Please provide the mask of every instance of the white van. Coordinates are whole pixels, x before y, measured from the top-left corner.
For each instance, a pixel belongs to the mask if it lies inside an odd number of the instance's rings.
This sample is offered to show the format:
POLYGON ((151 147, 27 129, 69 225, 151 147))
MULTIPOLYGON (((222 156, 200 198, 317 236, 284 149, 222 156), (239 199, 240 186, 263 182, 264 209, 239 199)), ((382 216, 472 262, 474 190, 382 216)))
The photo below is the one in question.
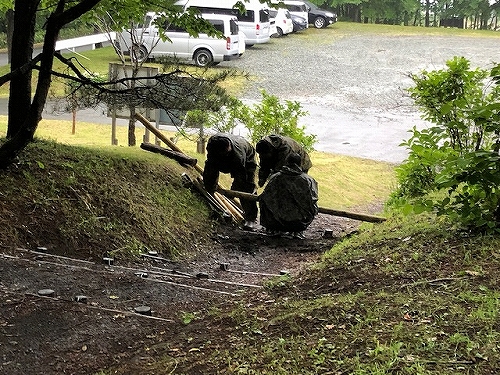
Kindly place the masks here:
POLYGON ((135 29, 135 40, 131 42, 130 31, 121 32, 119 43, 125 54, 131 55, 131 58, 141 62, 149 58, 164 56, 185 60, 193 61, 197 66, 204 67, 235 59, 240 56, 239 39, 239 29, 236 17, 227 15, 205 14, 200 15, 210 22, 215 28, 223 33, 224 39, 209 36, 201 33, 196 37, 190 36, 187 31, 173 25, 169 25, 166 32, 167 40, 162 40, 155 22, 160 17, 156 14, 151 12, 146 15, 144 23, 141 28, 135 29), (132 47, 133 53, 129 53, 132 47))
POLYGON ((245 43, 249 47, 255 44, 267 43, 270 39, 269 7, 265 4, 260 3, 259 0, 249 0, 249 2, 243 2, 246 12, 242 15, 237 8, 233 8, 236 0, 178 0, 174 5, 181 6, 185 9, 190 7, 199 9, 201 13, 208 14, 208 13, 234 15, 238 18, 238 25, 240 29, 246 36, 245 43))

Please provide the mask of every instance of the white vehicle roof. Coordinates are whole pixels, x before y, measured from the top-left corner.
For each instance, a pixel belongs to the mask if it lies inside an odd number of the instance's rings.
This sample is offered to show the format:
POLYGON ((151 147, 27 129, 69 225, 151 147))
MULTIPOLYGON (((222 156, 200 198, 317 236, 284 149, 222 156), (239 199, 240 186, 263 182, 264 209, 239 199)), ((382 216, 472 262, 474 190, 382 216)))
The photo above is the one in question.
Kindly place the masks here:
MULTIPOLYGON (((237 1, 238 0, 177 0, 174 5, 186 7, 193 6, 218 7, 232 8, 237 1)), ((245 8, 252 9, 259 8, 259 9, 268 7, 265 3, 260 3, 259 0, 250 0, 247 2, 243 0, 243 5, 244 3, 245 8)))

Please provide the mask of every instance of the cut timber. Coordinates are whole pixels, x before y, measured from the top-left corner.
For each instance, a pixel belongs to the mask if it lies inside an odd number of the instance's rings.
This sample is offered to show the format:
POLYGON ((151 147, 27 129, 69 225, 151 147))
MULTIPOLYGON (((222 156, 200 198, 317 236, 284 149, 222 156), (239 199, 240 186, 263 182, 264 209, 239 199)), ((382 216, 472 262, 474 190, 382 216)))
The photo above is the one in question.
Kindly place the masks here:
POLYGON ((175 160, 181 164, 193 166, 197 164, 197 159, 188 156, 183 153, 175 151, 170 150, 153 144, 147 143, 142 143, 140 147, 145 150, 160 154, 167 157, 175 160))
POLYGON ((210 204, 215 210, 220 212, 222 213, 226 213, 230 215, 230 212, 228 212, 227 208, 206 191, 203 185, 201 184, 196 180, 191 179, 186 173, 183 173, 182 178, 187 182, 196 188, 196 189, 201 195, 205 197, 210 204))
MULTIPOLYGON (((183 153, 181 149, 178 147, 169 139, 148 121, 145 117, 140 114, 136 113, 135 118, 143 124, 143 125, 160 139, 169 147, 174 151, 181 153, 183 153)), ((203 169, 196 164, 192 166, 200 173, 203 173, 203 169)))
POLYGON ((377 223, 386 221, 386 218, 370 215, 364 214, 345 211, 321 207, 318 207, 318 211, 319 213, 348 218, 361 221, 372 222, 377 223))
POLYGON ((214 192, 214 196, 216 200, 222 204, 223 206, 227 208, 233 217, 238 222, 242 222, 244 219, 240 212, 234 207, 226 197, 217 192, 214 192))
MULTIPOLYGON (((227 207, 231 206, 229 213, 233 220, 237 223, 241 221, 241 208, 237 204, 237 203, 222 196, 218 200, 204 189, 204 185, 201 179, 198 181, 191 181, 196 188, 202 193, 212 206, 224 212, 228 211, 227 207), (232 212, 236 211, 236 213, 232 212)), ((137 113, 136 112, 135 118, 139 121, 169 147, 174 151, 185 155, 182 150, 178 147, 169 139, 155 127, 143 116, 137 113)), ((203 174, 203 169, 196 163, 192 166, 198 173, 203 174)), ((221 189, 220 184, 217 188, 221 189)))
MULTIPOLYGON (((364 221, 369 222, 382 222, 386 220, 386 218, 370 215, 339 210, 331 209, 329 208, 319 207, 318 210, 319 213, 326 214, 334 216, 344 217, 356 220, 364 221)), ((244 199, 258 201, 259 197, 258 195, 232 190, 218 189, 218 192, 228 197, 244 199)))

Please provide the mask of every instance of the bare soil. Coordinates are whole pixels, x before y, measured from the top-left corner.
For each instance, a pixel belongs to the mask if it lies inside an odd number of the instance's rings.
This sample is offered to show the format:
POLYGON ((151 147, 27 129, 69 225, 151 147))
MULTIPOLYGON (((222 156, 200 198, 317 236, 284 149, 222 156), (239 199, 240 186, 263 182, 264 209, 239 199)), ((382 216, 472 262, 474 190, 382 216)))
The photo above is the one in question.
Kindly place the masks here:
MULTIPOLYGON (((122 265, 106 258, 98 262, 77 259, 47 253, 44 249, 4 249, 0 257, 0 374, 91 374, 118 364, 130 374, 139 373, 156 354, 147 348, 169 347, 182 340, 185 323, 215 309, 240 300, 249 292, 253 298, 266 299, 265 282, 276 276, 297 275, 340 239, 355 232, 361 222, 343 218, 320 214, 306 231, 306 239, 300 240, 284 237, 270 237, 261 232, 248 232, 231 225, 222 225, 215 230, 211 240, 199 252, 202 256, 182 262, 173 262, 163 258, 162 254, 147 254, 139 261, 122 265)), ((208 331, 196 333, 196 340, 207 341, 213 333, 208 331)), ((370 210, 376 212, 381 208, 373 206, 370 210)))

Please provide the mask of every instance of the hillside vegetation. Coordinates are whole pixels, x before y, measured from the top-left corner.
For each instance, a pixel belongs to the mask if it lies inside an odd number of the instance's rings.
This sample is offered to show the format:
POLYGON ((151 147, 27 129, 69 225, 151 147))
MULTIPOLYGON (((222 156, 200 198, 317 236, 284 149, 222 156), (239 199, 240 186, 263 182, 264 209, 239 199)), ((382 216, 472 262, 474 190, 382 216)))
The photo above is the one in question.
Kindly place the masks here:
POLYGON ((139 151, 123 153, 122 149, 96 149, 58 144, 52 141, 35 141, 25 150, 17 162, 7 170, 0 172, 0 224, 2 228, 0 236, 0 247, 20 246, 33 249, 39 246, 50 248, 54 252, 70 256, 99 259, 106 252, 118 256, 132 256, 148 250, 162 252, 174 257, 188 252, 194 243, 204 240, 211 228, 207 206, 193 195, 190 189, 183 186, 180 176, 186 170, 172 161, 164 157, 139 151))
MULTIPOLYGON (((362 226, 358 235, 347 238, 324 254, 322 262, 297 278, 281 277, 269 282, 264 292, 255 293, 204 312, 192 312, 193 319, 187 319, 184 328, 155 347, 145 347, 135 355, 148 357, 148 364, 125 358, 100 374, 420 374, 494 374, 499 367, 499 245, 497 236, 476 236, 454 229, 450 223, 432 216, 415 216, 404 218, 393 216, 384 224, 362 226)), ((180 176, 185 169, 166 158, 137 149, 99 146, 71 146, 40 139, 32 144, 8 170, 1 172, 0 185, 1 248, 47 246, 61 255, 96 259, 109 250, 116 258, 132 256, 143 250, 160 250, 174 257, 186 257, 196 249, 196 243, 207 240, 214 224, 206 206, 196 195, 182 185, 180 176)), ((391 181, 388 175, 380 174, 379 181, 391 181)), ((355 170, 357 159, 348 159, 355 170)), ((339 195, 344 190, 335 185, 339 195)))
POLYGON ((383 225, 365 227, 358 236, 345 240, 325 254, 323 261, 313 269, 294 280, 277 280, 268 286, 267 295, 253 296, 227 311, 194 323, 184 337, 168 349, 176 348, 176 352, 165 353, 161 360, 149 368, 156 374, 202 374, 487 374, 498 374, 500 345, 499 292, 499 241, 497 237, 470 236, 466 233, 454 231, 447 223, 438 221, 433 217, 412 217, 404 220, 393 218, 383 225), (210 340, 196 340, 197 333, 208 328, 212 334, 210 340))

